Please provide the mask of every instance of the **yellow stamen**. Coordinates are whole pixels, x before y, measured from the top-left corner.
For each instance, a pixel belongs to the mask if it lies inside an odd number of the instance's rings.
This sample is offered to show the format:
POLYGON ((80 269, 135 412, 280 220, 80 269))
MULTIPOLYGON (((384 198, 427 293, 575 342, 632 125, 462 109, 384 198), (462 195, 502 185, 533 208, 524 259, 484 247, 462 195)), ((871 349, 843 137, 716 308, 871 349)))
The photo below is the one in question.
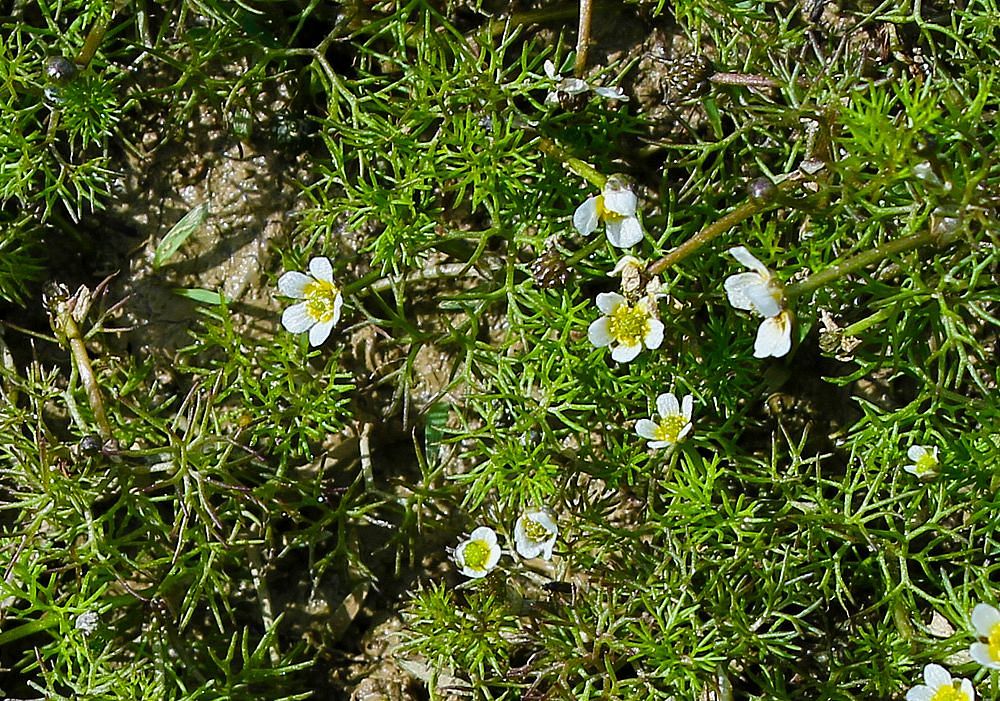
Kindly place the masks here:
POLYGON ((340 293, 339 289, 332 283, 325 280, 312 280, 303 287, 303 296, 305 300, 307 314, 316 323, 327 322, 333 319, 335 311, 335 302, 340 293))
POLYGON ((673 444, 677 442, 680 432, 684 429, 688 422, 686 418, 681 414, 673 414, 662 418, 654 432, 654 440, 667 442, 673 444))
POLYGON ((967 695, 954 685, 941 686, 931 698, 931 701, 970 701, 967 695))
POLYGON ((475 540, 468 543, 463 551, 464 564, 469 568, 476 571, 483 571, 487 569, 487 565, 491 550, 490 545, 482 540, 475 540))
POLYGON ((550 534, 548 530, 540 523, 527 517, 524 521, 524 531, 529 540, 539 542, 547 540, 550 534))
POLYGON ((932 474, 937 471, 938 463, 934 455, 933 451, 927 451, 916 460, 915 463, 916 470, 918 475, 923 475, 932 474))
POLYGON ((1000 622, 991 628, 988 639, 988 650, 990 658, 996 662, 1000 662, 1000 622))
POLYGON ((634 346, 643 342, 650 330, 650 314, 640 305, 632 306, 622 303, 609 316, 608 330, 611 337, 619 344, 627 346, 634 346))

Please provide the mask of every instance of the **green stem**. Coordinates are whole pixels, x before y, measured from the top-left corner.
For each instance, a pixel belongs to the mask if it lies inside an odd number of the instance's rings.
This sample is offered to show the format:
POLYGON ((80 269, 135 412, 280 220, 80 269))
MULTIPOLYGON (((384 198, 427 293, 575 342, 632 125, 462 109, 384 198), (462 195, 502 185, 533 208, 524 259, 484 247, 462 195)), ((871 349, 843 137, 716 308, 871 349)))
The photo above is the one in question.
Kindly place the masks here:
POLYGON ((777 193, 789 190, 811 177, 802 171, 795 171, 776 185, 774 190, 769 197, 752 198, 732 211, 707 226, 676 248, 650 265, 647 272, 651 275, 655 275, 685 259, 707 243, 730 229, 745 219, 765 209, 771 205, 777 193))
POLYGON ((106 414, 99 384, 94 373, 84 342, 82 334, 76 321, 73 317, 71 305, 63 303, 58 306, 56 323, 65 335, 69 344, 74 363, 86 392, 101 438, 106 441, 110 440, 113 436, 111 426, 106 414))
POLYGON ((855 255, 820 272, 811 275, 801 282, 784 287, 785 298, 790 302, 798 298, 847 275, 863 269, 881 261, 890 256, 933 243, 941 248, 953 242, 960 236, 961 228, 945 233, 936 233, 930 230, 897 239, 855 255))
POLYGON ((565 164, 570 171, 582 177, 599 189, 603 189, 607 178, 591 165, 581 160, 571 156, 562 148, 550 140, 544 137, 538 137, 537 143, 539 150, 565 164))
POLYGON ((579 250, 566 260, 566 267, 572 267, 588 256, 595 252, 604 245, 604 238, 599 236, 579 250))

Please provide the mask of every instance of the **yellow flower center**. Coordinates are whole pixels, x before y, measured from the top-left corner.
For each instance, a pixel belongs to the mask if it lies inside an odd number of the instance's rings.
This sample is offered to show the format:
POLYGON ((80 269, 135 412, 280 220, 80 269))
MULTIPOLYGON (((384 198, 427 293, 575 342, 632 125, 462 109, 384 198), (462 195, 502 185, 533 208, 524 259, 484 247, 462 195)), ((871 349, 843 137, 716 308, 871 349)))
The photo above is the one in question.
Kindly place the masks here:
POLYGON ((632 306, 622 303, 610 314, 608 328, 610 336, 621 345, 632 346, 640 344, 650 331, 649 313, 639 305, 632 306))
POLYGON ((1000 662, 1000 622, 991 628, 988 639, 988 650, 990 658, 995 661, 1000 662))
POLYGON ((968 696, 957 687, 953 685, 947 685, 939 688, 931 698, 931 701, 969 701, 968 696))
POLYGON ((531 540, 537 542, 545 541, 550 535, 548 530, 543 525, 532 519, 526 517, 524 525, 524 530, 527 537, 531 540))
POLYGON ((927 451, 916 460, 915 463, 916 470, 918 475, 926 475, 935 473, 937 471, 938 463, 932 451, 927 451))
POLYGON ((325 280, 312 280, 304 286, 303 291, 307 314, 315 323, 328 322, 334 318, 335 302, 340 293, 339 289, 332 283, 325 280))
POLYGON ((654 435, 655 440, 667 442, 673 444, 678 441, 678 437, 681 431, 688 423, 687 419, 681 414, 673 414, 662 419, 655 430, 654 435))
POLYGON ((463 557, 466 566, 475 571, 483 571, 487 569, 487 565, 491 551, 491 547, 486 541, 480 540, 475 540, 468 543, 463 551, 463 557))

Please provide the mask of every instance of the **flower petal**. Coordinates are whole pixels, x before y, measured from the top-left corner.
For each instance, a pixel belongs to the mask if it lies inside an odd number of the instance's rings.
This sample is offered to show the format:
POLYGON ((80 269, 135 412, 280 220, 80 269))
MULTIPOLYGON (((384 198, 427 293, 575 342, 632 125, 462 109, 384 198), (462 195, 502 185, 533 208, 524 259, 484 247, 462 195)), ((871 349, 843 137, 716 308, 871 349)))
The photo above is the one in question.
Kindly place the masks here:
POLYGON ((657 397, 657 410, 660 416, 665 418, 672 415, 676 415, 680 413, 680 405, 675 395, 672 392, 661 394, 657 397))
POLYGON ((299 271, 290 271, 283 274, 279 279, 277 284, 280 293, 286 296, 300 299, 304 297, 304 289, 306 285, 313 281, 311 277, 299 271))
POLYGON ((322 280, 333 283, 333 270, 331 262, 328 258, 320 256, 312 258, 309 263, 309 270, 311 275, 318 280, 322 280))
POLYGON ((635 216, 631 216, 624 219, 618 220, 608 220, 606 226, 606 234, 609 241, 613 246, 620 248, 627 248, 635 245, 642 241, 644 234, 639 220, 635 216))
POLYGON ((546 59, 543 65, 544 71, 546 76, 551 79, 555 79, 557 75, 553 61, 546 59))
POLYGON ((326 341, 334 325, 333 319, 326 321, 321 321, 315 324, 309 331, 309 340, 310 346, 315 347, 320 345, 326 341))
POLYGON ((643 438, 655 440, 656 436, 655 433, 658 426, 655 422, 649 419, 641 419, 636 422, 635 427, 636 433, 643 438))
POLYGON ((928 452, 924 446, 918 445, 911 445, 907 452, 907 455, 910 460, 916 461, 920 459, 924 455, 928 452))
POLYGON ((588 328, 588 340, 596 347, 601 347, 608 346, 612 341, 609 329, 609 318, 605 316, 593 321, 588 328))
POLYGON ((909 690, 906 695, 906 701, 932 701, 935 691, 924 685, 918 685, 909 690))
POLYGON ((786 312, 778 316, 766 319, 760 324, 754 346, 754 357, 761 358, 772 356, 781 358, 789 352, 791 345, 791 322, 786 312))
POLYGON ((574 213, 573 220, 574 227, 583 235, 589 235, 596 229, 599 221, 597 203, 597 197, 589 197, 585 202, 578 207, 574 213))
POLYGON ((988 604, 980 603, 974 607, 971 617, 971 620, 978 636, 988 638, 996 625, 1000 624, 1000 611, 996 608, 988 604))
POLYGON ((643 341, 646 347, 652 350, 659 348, 663 341, 664 325, 659 319, 648 319, 649 329, 643 341))
POLYGON ((761 261, 751 254, 746 247, 741 246, 730 248, 728 251, 736 260, 748 268, 759 273, 763 278, 771 278, 771 273, 761 261))
POLYGON ((961 679, 960 690, 966 697, 970 701, 975 701, 975 691, 971 681, 966 678, 961 679))
POLYGON ((752 272, 746 272, 733 275, 726 278, 724 285, 730 305, 737 309, 750 311, 756 309, 751 299, 759 296, 759 289, 766 290, 766 283, 759 274, 752 272))
POLYGON ((693 396, 689 394, 685 395, 682 401, 681 412, 685 419, 690 420, 692 415, 693 409, 693 396))
POLYGON ((745 289, 746 294, 755 311, 760 315, 768 318, 776 316, 781 313, 781 302, 783 294, 780 289, 769 283, 759 286, 751 286, 745 289))
POLYGON ((609 211, 622 216, 631 218, 635 216, 638 200, 632 189, 620 178, 612 176, 607 181, 601 192, 604 197, 604 207, 609 211))
POLYGON ((480 526, 473 531, 469 536, 469 540, 473 541, 480 540, 487 542, 488 544, 492 545, 497 543, 497 536, 495 532, 492 528, 485 526, 480 526))
POLYGON ((572 95, 584 93, 590 89, 588 83, 582 79, 569 77, 562 80, 557 87, 558 90, 572 95))
POLYGON ((642 348, 642 344, 638 343, 634 345, 619 345, 612 350, 611 357, 617 362, 622 363, 626 363, 631 361, 638 355, 642 348))
POLYGON ((969 652, 973 660, 985 667, 993 669, 1000 669, 1000 662, 993 658, 990 653, 988 645, 980 642, 975 642, 970 647, 969 652))
POLYGON ((943 666, 936 664, 927 664, 924 669, 924 675, 925 683, 931 688, 936 690, 942 686, 950 686, 952 682, 952 676, 943 666))
POLYGON ((611 314, 621 305, 626 303, 625 299, 621 294, 610 292, 605 293, 599 293, 596 298, 596 303, 600 311, 605 314, 611 314))
POLYGON ((626 102, 629 100, 629 96, 625 95, 621 87, 595 87, 594 91, 596 94, 609 100, 626 102))
POLYGON ((314 325, 315 321, 309 316, 306 303, 296 303, 283 311, 281 320, 282 324, 287 331, 296 334, 306 332, 314 325))
POLYGON ((332 319, 332 323, 335 325, 340 320, 343 304, 344 304, 343 295, 338 292, 338 293, 334 301, 334 306, 332 319))

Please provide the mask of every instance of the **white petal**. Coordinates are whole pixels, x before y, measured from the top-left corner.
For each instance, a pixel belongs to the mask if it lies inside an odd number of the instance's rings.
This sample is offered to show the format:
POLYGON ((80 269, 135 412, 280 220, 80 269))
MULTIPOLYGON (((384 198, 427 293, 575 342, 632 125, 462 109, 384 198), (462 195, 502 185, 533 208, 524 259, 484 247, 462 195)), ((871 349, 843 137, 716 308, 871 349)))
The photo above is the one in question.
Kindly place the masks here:
POLYGON ((903 471, 919 476, 919 473, 916 465, 914 464, 903 465, 903 471))
POLYGON ((487 542, 490 546, 497 543, 497 536, 495 532, 492 528, 485 526, 480 526, 473 531, 469 536, 469 540, 473 541, 480 540, 487 542))
POLYGON ((333 272, 332 265, 329 259, 325 257, 313 257, 309 263, 309 270, 311 275, 318 280, 322 280, 333 283, 333 272))
POLYGON ((634 267, 640 271, 645 267, 645 263, 640 259, 631 255, 626 255, 619 259, 614 268, 608 275, 610 277, 614 277, 619 275, 627 268, 634 267))
POLYGON ((677 441, 680 441, 690 433, 693 427, 691 423, 687 423, 678 433, 677 437, 677 441))
POLYGON ((589 197, 585 202, 578 207, 574 213, 573 220, 574 227, 583 235, 589 235, 596 229, 599 221, 596 197, 589 197))
POLYGON ((311 277, 299 271, 290 271, 283 274, 278 281, 278 288, 281 294, 291 297, 300 299, 304 297, 303 291, 306 285, 314 281, 311 277))
POLYGON ((545 75, 551 79, 556 79, 557 75, 553 61, 546 59, 543 65, 545 75))
POLYGON ((935 691, 924 685, 919 685, 912 688, 906 693, 906 701, 932 701, 935 691))
POLYGON ((980 603, 975 606, 971 616, 971 620, 978 636, 988 638, 996 625, 1000 624, 1000 611, 991 605, 980 603))
POLYGON ((515 532, 515 548, 518 554, 525 559, 532 559, 538 557, 542 552, 544 548, 542 543, 534 541, 528 538, 526 534, 515 532))
POLYGON ((993 669, 1000 669, 1000 663, 991 656, 988 645, 980 642, 975 642, 970 647, 969 652, 973 660, 985 667, 993 669))
POLYGON ((485 564, 485 570, 492 570, 498 563, 501 556, 501 550, 498 544, 495 541, 490 548, 490 554, 485 564))
POLYGON ((761 289, 766 292, 767 288, 766 283, 759 274, 752 272, 747 272, 728 276, 724 284, 729 302, 734 308, 742 310, 753 310, 754 306, 751 300, 752 296, 756 298, 760 292, 756 292, 751 296, 750 290, 761 289))
POLYGON ((609 177, 602 191, 605 209, 625 217, 634 217, 637 206, 637 197, 628 185, 618 178, 609 177))
POLYGON ((658 427, 656 423, 649 419, 641 419, 636 422, 635 429, 637 434, 643 438, 654 440, 656 437, 655 432, 658 427))
POLYGON ((609 345, 612 340, 609 330, 609 318, 604 316, 591 323, 588 329, 588 340, 596 347, 603 347, 609 345))
POLYGON ((560 103, 558 92, 548 92, 543 104, 548 105, 559 104, 560 103))
POLYGON ((681 409, 683 415, 685 419, 690 420, 692 415, 693 409, 693 396, 689 394, 684 396, 681 409))
POLYGON ((609 293, 599 293, 596 298, 596 303, 599 309, 602 313, 610 315, 620 306, 626 303, 625 299, 621 294, 608 292, 609 293))
POLYGON ((315 347, 320 345, 326 341, 329 336, 334 324, 333 320, 317 322, 309 331, 309 340, 310 346, 315 347))
POLYGON ((664 325, 659 319, 649 319, 649 330, 644 339, 645 346, 651 350, 659 348, 663 341, 664 325))
POLYGON ((675 415, 680 413, 680 405, 676 397, 673 393, 665 393, 658 396, 657 401, 657 409, 660 416, 664 418, 668 416, 675 415))
POLYGON ((642 348, 642 344, 638 344, 628 346, 624 345, 619 345, 612 350, 611 357, 617 362, 622 363, 626 363, 631 361, 638 355, 642 348))
POLYGON ((342 295, 338 293, 334 301, 334 307, 333 312, 332 323, 334 324, 338 323, 341 315, 342 309, 344 303, 342 295))
POLYGON ((963 694, 967 697, 968 701, 975 701, 975 691, 971 681, 963 678, 961 681, 960 689, 963 694))
POLYGON ((574 95, 584 93, 589 90, 589 86, 587 82, 581 79, 575 78, 566 78, 560 82, 556 89, 569 94, 574 95))
POLYGON ((555 537, 553 536, 542 543, 540 556, 545 560, 551 560, 553 553, 555 542, 555 537))
POLYGON ((627 102, 629 98, 623 91, 621 87, 597 87, 593 89, 596 94, 609 100, 627 102))
POLYGON ((791 345, 791 322, 787 314, 784 313, 776 317, 765 319, 759 327, 754 347, 754 357, 761 358, 772 356, 781 358, 789 352, 791 345))
POLYGON ((751 254, 747 248, 741 246, 728 249, 728 253, 745 266, 755 271, 765 278, 769 278, 771 273, 761 261, 751 254))
POLYGON ((635 245, 642 241, 644 234, 639 220, 634 215, 621 220, 608 220, 606 227, 606 234, 609 241, 613 246, 620 248, 627 248, 635 245))
POLYGON ((913 445, 907 450, 907 455, 910 460, 917 461, 922 457, 928 452, 924 446, 918 445, 913 445))
POLYGON ((647 443, 647 448, 654 450, 670 447, 671 443, 668 441, 651 441, 647 443))
POLYGON ((307 305, 304 303, 298 303, 287 308, 283 311, 281 320, 284 328, 290 332, 295 334, 302 333, 310 329, 315 322, 309 315, 307 311, 307 305))
POLYGON ((936 690, 942 686, 950 686, 952 681, 950 673, 942 666, 937 664, 927 664, 924 669, 924 677, 926 685, 932 689, 936 690))
POLYGON ((767 318, 774 317, 781 313, 781 305, 782 293, 780 288, 775 288, 771 283, 767 283, 762 286, 750 286, 744 290, 751 304, 756 312, 760 315, 767 318))

